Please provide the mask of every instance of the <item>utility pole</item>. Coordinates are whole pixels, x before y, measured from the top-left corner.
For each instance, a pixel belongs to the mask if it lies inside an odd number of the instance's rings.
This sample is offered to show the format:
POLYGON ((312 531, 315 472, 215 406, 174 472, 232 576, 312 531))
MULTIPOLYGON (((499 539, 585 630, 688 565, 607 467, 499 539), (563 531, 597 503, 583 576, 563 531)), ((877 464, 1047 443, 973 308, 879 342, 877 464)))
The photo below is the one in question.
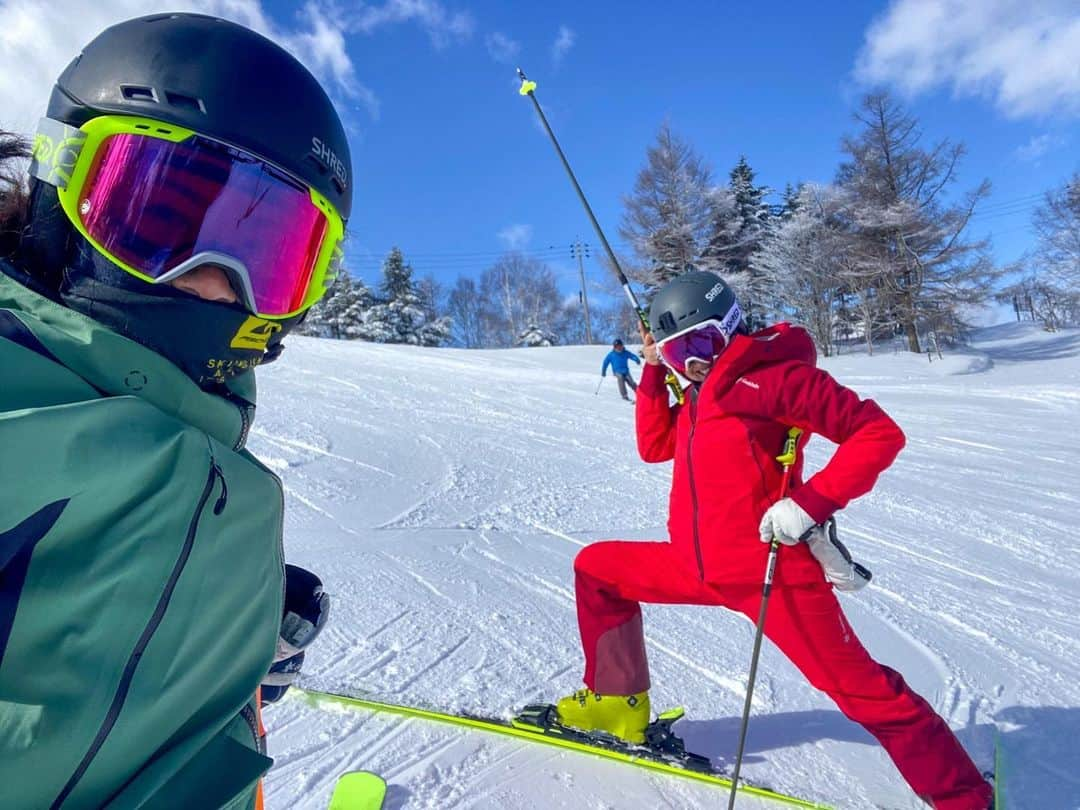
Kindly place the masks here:
POLYGON ((585 277, 583 265, 583 257, 590 257, 590 249, 588 243, 582 243, 579 238, 575 243, 571 245, 571 255, 576 257, 578 261, 581 286, 581 294, 584 311, 585 321, 586 339, 589 346, 593 343, 585 277))

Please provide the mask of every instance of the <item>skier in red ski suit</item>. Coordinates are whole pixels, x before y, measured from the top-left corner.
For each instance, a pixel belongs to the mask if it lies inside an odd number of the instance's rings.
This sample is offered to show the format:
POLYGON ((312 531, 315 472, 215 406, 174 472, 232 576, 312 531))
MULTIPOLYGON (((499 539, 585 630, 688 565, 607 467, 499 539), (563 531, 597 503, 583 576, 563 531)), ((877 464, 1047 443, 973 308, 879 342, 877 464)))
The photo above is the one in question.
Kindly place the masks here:
POLYGON ((938 810, 986 810, 993 792, 943 719, 892 670, 871 658, 847 621, 822 567, 803 538, 858 496, 865 494, 905 445, 901 429, 872 400, 863 400, 815 366, 817 351, 805 330, 783 323, 748 335, 734 296, 717 275, 693 271, 675 280, 654 299, 650 320, 675 343, 688 332, 713 333, 715 353, 698 351, 682 368, 675 365, 688 353, 685 344, 668 362, 692 381, 682 405, 670 405, 664 367, 651 334, 643 332, 646 361, 636 403, 637 448, 644 462, 674 461, 668 524, 670 542, 601 541, 581 550, 575 561, 577 611, 586 664, 583 690, 558 702, 561 722, 584 729, 603 729, 636 741, 648 717, 649 676, 639 602, 725 606, 756 621, 772 535, 782 541, 764 632, 814 686, 829 695, 847 717, 862 725, 881 743, 916 794, 938 810), (790 474, 791 497, 777 502, 783 470, 776 459, 791 426, 803 429, 800 446, 815 432, 839 446, 827 465, 804 482, 800 455, 790 474), (704 289, 714 296, 671 313, 663 302, 700 294, 704 289))

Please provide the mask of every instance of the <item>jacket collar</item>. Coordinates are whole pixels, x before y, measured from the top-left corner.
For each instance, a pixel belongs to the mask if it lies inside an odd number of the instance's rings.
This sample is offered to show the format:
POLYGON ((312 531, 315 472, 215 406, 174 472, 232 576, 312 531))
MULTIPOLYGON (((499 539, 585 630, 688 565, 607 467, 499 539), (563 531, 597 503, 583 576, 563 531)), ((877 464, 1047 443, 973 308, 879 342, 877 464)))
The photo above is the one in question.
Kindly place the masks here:
POLYGON ((232 380, 220 395, 203 390, 188 375, 157 353, 108 329, 92 319, 65 307, 27 288, 11 277, 15 271, 7 262, 0 260, 0 308, 9 309, 64 366, 107 396, 136 396, 179 420, 198 428, 229 446, 238 449, 243 445, 255 403, 254 372, 248 372, 232 380))
POLYGON ((728 390, 740 377, 758 368, 788 361, 797 361, 816 366, 816 349, 811 338, 804 328, 782 322, 749 335, 736 334, 724 352, 719 355, 702 386, 707 386, 718 395, 728 390))

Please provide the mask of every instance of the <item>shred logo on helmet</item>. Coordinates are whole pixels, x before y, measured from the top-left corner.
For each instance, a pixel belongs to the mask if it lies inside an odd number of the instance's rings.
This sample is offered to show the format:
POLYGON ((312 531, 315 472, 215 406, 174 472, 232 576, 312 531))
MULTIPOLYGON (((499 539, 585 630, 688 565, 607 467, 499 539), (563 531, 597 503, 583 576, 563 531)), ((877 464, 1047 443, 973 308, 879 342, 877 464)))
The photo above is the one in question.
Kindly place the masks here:
POLYGON ((262 35, 229 21, 201 14, 165 13, 128 20, 104 30, 60 73, 35 145, 29 230, 22 244, 66 304, 167 357, 202 384, 211 358, 217 370, 211 382, 274 359, 281 352, 281 341, 327 291, 338 270, 345 227, 352 210, 351 159, 344 125, 323 87, 295 57, 262 35), (207 301, 171 286, 178 277, 208 264, 223 271, 238 296, 238 303, 207 301), (254 333, 246 322, 252 317, 277 324, 254 333))
POLYGON ((726 289, 726 285, 721 281, 716 284, 710 291, 705 294, 705 298, 710 302, 714 301, 716 297, 722 293, 726 289))
POLYGON ((348 170, 344 162, 336 155, 331 147, 317 136, 312 136, 312 151, 327 169, 333 172, 335 177, 339 180, 343 189, 348 185, 348 170))
POLYGON ((692 270, 673 279, 655 295, 650 310, 650 321, 654 324, 653 333, 661 356, 669 367, 685 376, 687 364, 691 361, 707 363, 725 349, 733 335, 743 326, 743 313, 733 293, 725 282, 714 273, 692 270))

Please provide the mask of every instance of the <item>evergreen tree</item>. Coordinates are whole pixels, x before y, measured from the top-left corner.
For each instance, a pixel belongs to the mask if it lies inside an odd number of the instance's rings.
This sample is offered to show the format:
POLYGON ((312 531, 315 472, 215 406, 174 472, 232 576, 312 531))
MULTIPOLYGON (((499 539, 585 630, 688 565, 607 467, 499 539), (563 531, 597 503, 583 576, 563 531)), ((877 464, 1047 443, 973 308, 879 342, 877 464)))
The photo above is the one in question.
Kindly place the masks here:
POLYGON ((412 279, 413 268, 407 264, 400 249, 394 246, 384 261, 382 269, 383 276, 380 286, 380 292, 386 300, 405 299, 415 300, 419 304, 419 297, 412 279))
POLYGON ((357 339, 366 337, 366 330, 364 324, 366 312, 373 302, 371 293, 362 280, 353 278, 342 268, 321 300, 311 309, 298 330, 301 334, 338 339, 357 339))
POLYGON ((782 209, 780 216, 783 219, 788 219, 794 214, 800 210, 802 204, 801 199, 804 184, 800 183, 794 187, 791 183, 787 183, 783 194, 782 209))
POLYGON ((558 339, 554 332, 540 327, 538 324, 532 323, 517 338, 514 345, 525 347, 548 347, 558 345, 558 339))
POLYGON ((364 316, 364 338, 375 342, 407 344, 425 346, 438 346, 450 337, 450 323, 448 318, 432 318, 412 280, 412 267, 406 263, 400 248, 394 247, 388 255, 383 265, 383 278, 379 289, 385 297, 367 310, 364 316))
POLYGON ((744 309, 749 323, 753 329, 764 316, 764 283, 757 276, 751 262, 751 256, 759 249, 769 223, 770 209, 763 199, 772 192, 768 187, 755 185, 755 173, 742 155, 731 172, 727 194, 714 193, 710 235, 699 266, 719 273, 731 285, 744 309))

